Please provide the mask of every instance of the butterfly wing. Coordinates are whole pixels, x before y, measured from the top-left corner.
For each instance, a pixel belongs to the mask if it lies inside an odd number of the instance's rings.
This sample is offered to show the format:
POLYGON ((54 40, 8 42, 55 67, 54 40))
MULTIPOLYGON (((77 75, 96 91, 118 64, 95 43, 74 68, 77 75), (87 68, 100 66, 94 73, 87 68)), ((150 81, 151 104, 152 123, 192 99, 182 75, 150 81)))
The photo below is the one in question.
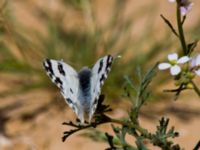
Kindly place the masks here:
POLYGON ((107 77, 109 72, 110 72, 112 63, 113 61, 113 57, 111 55, 107 55, 102 58, 99 59, 93 67, 92 69, 91 86, 91 91, 92 99, 90 105, 89 121, 90 121, 96 109, 98 103, 98 99, 101 91, 101 87, 103 86, 104 82, 107 77))
POLYGON ((79 84, 78 75, 76 71, 70 66, 62 61, 58 61, 49 59, 46 59, 43 63, 43 65, 47 73, 47 74, 51 79, 53 83, 54 83, 60 88, 61 92, 61 93, 65 99, 66 103, 71 107, 81 121, 82 122, 84 122, 83 113, 81 109, 80 104, 78 100, 79 84))

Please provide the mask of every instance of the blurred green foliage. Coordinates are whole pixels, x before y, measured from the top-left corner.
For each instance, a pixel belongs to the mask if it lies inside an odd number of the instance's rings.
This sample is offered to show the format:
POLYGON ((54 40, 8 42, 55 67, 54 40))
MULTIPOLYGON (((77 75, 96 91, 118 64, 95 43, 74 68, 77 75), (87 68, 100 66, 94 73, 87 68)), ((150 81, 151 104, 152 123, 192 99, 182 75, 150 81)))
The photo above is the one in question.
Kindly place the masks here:
MULTIPOLYGON (((61 13, 46 8, 46 6, 42 7, 35 5, 28 1, 24 2, 20 1, 19 3, 23 3, 30 7, 30 13, 37 18, 45 29, 45 34, 34 28, 33 29, 22 24, 16 14, 14 7, 16 2, 6 0, 1 2, 0 11, 0 72, 4 72, 14 74, 21 74, 26 75, 29 77, 37 77, 38 80, 33 83, 30 82, 29 89, 37 87, 45 87, 50 84, 50 80, 48 80, 42 67, 42 62, 44 58, 61 59, 78 69, 85 65, 92 66, 99 57, 109 53, 115 55, 119 54, 123 56, 121 60, 116 61, 111 72, 104 89, 110 97, 117 97, 117 91, 121 90, 121 86, 124 79, 122 78, 124 74, 128 74, 134 78, 137 66, 140 65, 142 70, 155 63, 156 58, 164 51, 160 51, 169 49, 172 47, 173 39, 168 29, 164 30, 161 35, 156 34, 156 11, 158 6, 152 0, 152 2, 137 9, 133 9, 129 15, 125 15, 129 1, 114 0, 112 5, 106 21, 103 25, 100 23, 97 11, 96 1, 86 0, 64 0, 60 1, 61 13), (69 10, 75 13, 67 20, 69 23, 75 19, 81 21, 80 25, 75 26, 71 29, 66 29, 67 23, 65 18, 69 10), (138 22, 143 22, 139 30, 138 28, 138 22)), ((197 32, 200 22, 195 26, 193 32, 197 32)), ((22 89, 26 89, 23 83, 22 85, 22 89)), ((163 83, 163 78, 158 81, 163 83)))

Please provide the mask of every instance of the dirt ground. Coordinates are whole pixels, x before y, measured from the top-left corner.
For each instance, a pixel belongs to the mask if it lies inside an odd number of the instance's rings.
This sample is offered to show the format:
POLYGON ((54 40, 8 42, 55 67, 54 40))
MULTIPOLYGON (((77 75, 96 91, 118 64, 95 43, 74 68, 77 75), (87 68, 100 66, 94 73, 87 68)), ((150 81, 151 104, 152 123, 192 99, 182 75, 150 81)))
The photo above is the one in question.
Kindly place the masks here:
MULTIPOLYGON (((75 116, 71 109, 67 106, 62 98, 59 94, 54 95, 48 90, 37 89, 20 95, 16 94, 4 97, 1 98, 0 112, 0 150, 53 150, 57 149, 62 150, 86 150, 94 148, 97 150, 102 150, 108 147, 108 144, 103 142, 95 142, 88 138, 84 138, 78 134, 73 135, 63 143, 61 139, 63 135, 63 132, 70 128, 61 124, 65 121, 74 120, 75 116)), ((193 93, 188 96, 187 92, 177 101, 170 99, 153 103, 149 103, 142 109, 140 121, 141 125, 153 132, 159 119, 163 116, 170 118, 170 126, 175 126, 175 129, 181 134, 175 141, 187 150, 192 149, 200 138, 200 132, 199 128, 200 122, 200 102, 198 97, 193 93)), ((116 118, 120 118, 127 115, 127 105, 120 102, 114 106, 114 110, 108 115, 110 115, 116 118)), ((0 87, 2 91, 6 89, 6 79, 9 77, 5 75, 1 75, 0 87)), ((98 127, 99 130, 113 133, 109 124, 98 127)), ((127 137, 130 143, 134 144, 134 139, 127 137)), ((151 148, 150 144, 147 143, 152 150, 156 148, 151 148)))

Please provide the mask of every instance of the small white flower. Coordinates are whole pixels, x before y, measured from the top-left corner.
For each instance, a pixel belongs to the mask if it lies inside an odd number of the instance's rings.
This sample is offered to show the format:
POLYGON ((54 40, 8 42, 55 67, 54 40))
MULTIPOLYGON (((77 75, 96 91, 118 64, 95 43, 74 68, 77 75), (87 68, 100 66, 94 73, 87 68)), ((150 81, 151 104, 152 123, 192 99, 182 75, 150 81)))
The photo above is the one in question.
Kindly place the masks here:
POLYGON ((177 53, 173 53, 168 55, 168 60, 169 62, 160 63, 158 66, 159 70, 163 70, 170 69, 171 76, 172 75, 174 76, 177 75, 181 72, 181 67, 177 64, 183 64, 189 61, 190 60, 188 56, 184 56, 178 59, 178 57, 177 53))
POLYGON ((172 3, 177 1, 175 0, 167 0, 172 3))
POLYGON ((194 71, 199 77, 200 75, 200 54, 197 55, 193 57, 192 58, 190 61, 190 67, 195 70, 194 71))

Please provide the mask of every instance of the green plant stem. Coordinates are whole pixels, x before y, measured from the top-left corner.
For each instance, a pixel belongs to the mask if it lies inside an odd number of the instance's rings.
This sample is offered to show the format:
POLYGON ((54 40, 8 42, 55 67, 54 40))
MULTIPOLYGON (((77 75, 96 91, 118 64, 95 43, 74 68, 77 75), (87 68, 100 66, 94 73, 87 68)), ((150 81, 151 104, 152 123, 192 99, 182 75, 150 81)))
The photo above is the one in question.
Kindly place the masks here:
POLYGON ((125 126, 127 126, 129 128, 133 128, 137 130, 143 135, 147 136, 148 135, 148 131, 145 129, 141 127, 137 124, 134 124, 130 123, 130 124, 120 120, 115 119, 111 119, 111 121, 110 122, 119 124, 125 126))
POLYGON ((195 91, 200 98, 200 90, 193 81, 191 82, 193 86, 195 91))
POLYGON ((181 13, 180 8, 181 6, 180 1, 177 1, 177 23, 179 34, 180 43, 181 43, 184 55, 187 55, 188 54, 188 50, 186 44, 185 38, 184 34, 182 21, 181 18, 181 13))

